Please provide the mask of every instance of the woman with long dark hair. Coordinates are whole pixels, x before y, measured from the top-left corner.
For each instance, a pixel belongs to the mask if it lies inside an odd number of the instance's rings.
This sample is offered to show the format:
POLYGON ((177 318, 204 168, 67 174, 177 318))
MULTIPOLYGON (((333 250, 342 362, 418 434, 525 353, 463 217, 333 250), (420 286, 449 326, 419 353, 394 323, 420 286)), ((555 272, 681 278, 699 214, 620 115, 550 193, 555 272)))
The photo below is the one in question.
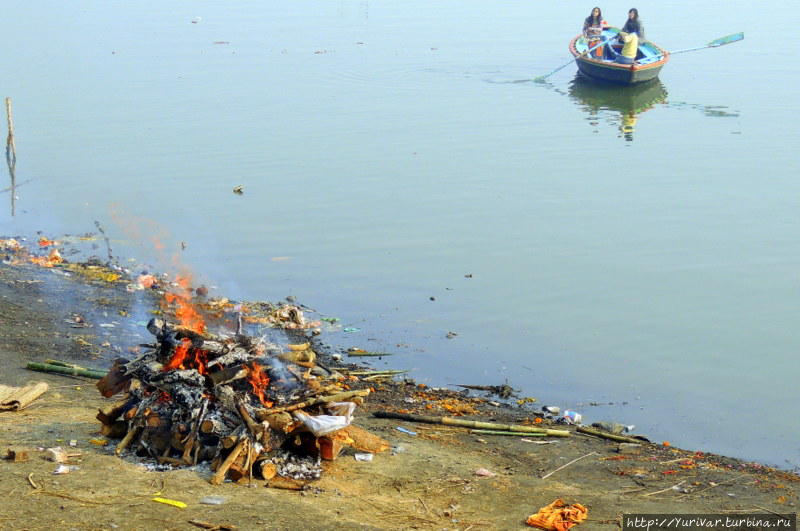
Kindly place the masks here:
MULTIPOLYGON (((583 26, 583 34, 590 48, 598 44, 600 40, 603 28, 607 27, 607 22, 602 17, 601 9, 598 7, 594 7, 591 13, 585 20, 583 26)), ((598 47, 595 51, 595 55, 602 58, 602 47, 598 47)))
POLYGON ((638 10, 635 8, 631 8, 628 13, 628 18, 621 31, 627 33, 636 33, 640 42, 645 40, 644 30, 643 25, 639 18, 638 10))

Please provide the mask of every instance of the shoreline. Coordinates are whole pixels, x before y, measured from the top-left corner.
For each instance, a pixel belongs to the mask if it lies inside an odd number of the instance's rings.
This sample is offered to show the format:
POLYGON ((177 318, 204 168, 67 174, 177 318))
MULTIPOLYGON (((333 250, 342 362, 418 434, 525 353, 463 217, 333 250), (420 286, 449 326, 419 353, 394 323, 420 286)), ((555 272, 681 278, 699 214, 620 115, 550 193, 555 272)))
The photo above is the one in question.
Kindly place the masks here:
MULTIPOLYGON (((331 463, 320 483, 322 492, 311 496, 320 527, 392 529, 397 527, 440 528, 445 527, 524 528, 524 518, 558 498, 589 505, 589 528, 615 528, 620 514, 639 512, 702 512, 739 511, 796 512, 800 477, 795 473, 728 457, 653 444, 625 450, 619 443, 574 432, 574 428, 540 421, 540 426, 572 430, 572 437, 541 445, 524 438, 474 434, 462 428, 374 418, 377 410, 434 415, 464 414, 463 418, 514 423, 536 422, 534 410, 493 405, 490 398, 422 386, 411 380, 379 382, 358 382, 377 388, 356 415, 356 423, 387 439, 398 451, 395 455, 377 454, 373 463, 358 463, 348 454, 331 463), (483 467, 494 475, 478 476, 475 472, 483 467), (559 467, 576 458, 582 458, 563 470, 559 467), (352 512, 344 514, 340 507, 349 507, 352 512), (364 527, 370 516, 376 521, 364 527), (413 436, 396 429, 412 430, 413 436)), ((142 328, 138 323, 149 310, 132 311, 131 303, 141 304, 140 295, 127 292, 123 281, 108 281, 111 270, 95 269, 93 276, 55 274, 44 268, 0 264, 0 349, 5 385, 17 385, 36 380, 49 382, 52 389, 26 410, 0 417, 3 428, 0 445, 49 447, 76 438, 84 455, 81 470, 54 481, 46 461, 0 464, 14 479, 5 492, 22 488, 28 474, 60 488, 69 485, 69 495, 84 501, 61 499, 59 504, 79 507, 94 519, 106 505, 91 505, 91 491, 124 515, 128 505, 93 486, 110 466, 120 477, 99 482, 118 497, 127 483, 141 488, 158 473, 175 488, 173 497, 190 492, 225 495, 239 501, 215 510, 195 503, 191 507, 210 518, 240 519, 240 528, 260 528, 258 521, 241 521, 249 500, 265 498, 285 509, 280 528, 299 528, 297 507, 307 507, 309 496, 275 492, 271 489, 242 489, 228 484, 212 489, 199 471, 183 469, 160 473, 143 472, 140 466, 108 454, 107 449, 87 444, 99 427, 93 416, 103 401, 90 381, 25 371, 24 363, 56 357, 88 365, 122 354, 142 328), (90 327, 75 327, 74 314, 82 315, 90 327)), ((40 495, 30 508, 13 507, 0 511, 0 518, 28 519, 45 529, 62 516, 40 495)), ((170 508, 150 507, 143 498, 134 516, 141 526, 152 513, 181 529, 170 508)), ((332 353, 318 348, 325 362, 336 368, 332 353)), ((127 528, 132 522, 115 521, 115 525, 127 528)), ((310 337, 319 344, 325 334, 310 337)))

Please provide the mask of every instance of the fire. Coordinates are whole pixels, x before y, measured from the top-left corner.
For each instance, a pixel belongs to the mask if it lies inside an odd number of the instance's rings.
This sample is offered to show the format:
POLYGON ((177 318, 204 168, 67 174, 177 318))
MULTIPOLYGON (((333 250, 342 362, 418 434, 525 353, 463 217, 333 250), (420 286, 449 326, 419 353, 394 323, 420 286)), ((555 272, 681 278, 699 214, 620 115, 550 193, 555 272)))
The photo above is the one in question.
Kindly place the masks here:
POLYGON ((184 362, 187 358, 188 352, 191 346, 191 341, 185 338, 184 338, 180 345, 176 346, 173 355, 168 364, 164 366, 162 370, 165 371, 174 370, 183 367, 184 362))
POLYGON ((47 257, 43 257, 31 256, 30 259, 31 262, 42 267, 51 268, 58 264, 63 262, 63 259, 58 250, 59 249, 52 249, 47 257))
POLYGON ((254 361, 251 366, 246 366, 248 374, 247 379, 248 383, 252 386, 254 394, 257 396, 262 404, 267 407, 272 407, 273 403, 265 398, 264 394, 270 382, 268 375, 264 371, 263 367, 254 361))
POLYGON ((163 366, 162 371, 166 371, 178 369, 195 369, 202 375, 207 375, 208 351, 197 348, 193 348, 190 340, 184 337, 180 345, 176 346, 175 350, 169 362, 163 366))
POLYGON ((208 357, 208 351, 200 349, 195 349, 193 359, 194 368, 196 368, 201 375, 207 375, 208 373, 207 367, 208 357))
POLYGON ((199 333, 204 333, 206 325, 202 316, 191 302, 191 283, 189 277, 179 275, 176 279, 181 291, 176 293, 167 292, 164 296, 167 303, 176 305, 175 313, 181 324, 185 327, 199 333))

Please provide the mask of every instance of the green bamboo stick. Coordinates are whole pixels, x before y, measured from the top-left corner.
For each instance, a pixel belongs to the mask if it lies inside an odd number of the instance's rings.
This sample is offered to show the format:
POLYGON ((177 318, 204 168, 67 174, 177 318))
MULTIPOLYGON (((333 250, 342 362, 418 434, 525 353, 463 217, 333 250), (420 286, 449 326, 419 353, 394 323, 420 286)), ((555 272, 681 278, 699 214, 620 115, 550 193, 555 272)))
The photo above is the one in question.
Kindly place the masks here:
POLYGON ((591 428, 582 426, 576 427, 576 431, 586 434, 615 441, 641 444, 645 441, 631 437, 622 436, 591 428))
POLYGON ((48 365, 54 365, 63 367, 67 367, 76 369, 87 370, 86 368, 78 365, 58 360, 47 359, 43 362, 48 365))
POLYGON ((438 417, 406 414, 383 411, 377 411, 372 414, 379 418, 386 418, 404 420, 414 422, 450 425, 478 429, 483 429, 524 433, 543 433, 550 436, 569 437, 571 432, 564 430, 557 430, 541 428, 531 426, 510 424, 498 424, 489 422, 473 421, 449 417, 438 417))
POLYGON ((525 437, 545 437, 548 435, 545 433, 524 433, 512 431, 490 430, 478 429, 474 429, 469 432, 475 434, 493 435, 525 437))
POLYGON ((408 373, 408 370, 388 370, 376 371, 362 370, 360 371, 349 371, 348 374, 356 376, 364 376, 387 375, 394 375, 408 373))
POLYGON ((58 365, 43 363, 37 363, 31 362, 26 365, 27 370, 73 376, 81 376, 94 379, 102 379, 106 374, 106 372, 98 370, 86 369, 80 369, 73 367, 67 367, 58 365))

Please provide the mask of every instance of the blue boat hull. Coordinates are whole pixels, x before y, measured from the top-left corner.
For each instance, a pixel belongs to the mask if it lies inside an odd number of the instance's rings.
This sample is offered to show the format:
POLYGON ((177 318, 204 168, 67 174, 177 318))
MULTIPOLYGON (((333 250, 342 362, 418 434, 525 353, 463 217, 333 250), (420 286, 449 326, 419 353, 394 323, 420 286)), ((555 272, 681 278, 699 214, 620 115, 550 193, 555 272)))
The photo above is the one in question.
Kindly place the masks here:
MULTIPOLYGON (((634 64, 622 64, 614 61, 615 51, 610 44, 606 44, 602 47, 604 54, 600 57, 586 54, 590 47, 583 36, 579 35, 572 39, 569 45, 570 51, 576 59, 578 68, 582 74, 592 79, 614 84, 631 85, 647 82, 657 78, 661 70, 669 58, 669 53, 651 42, 641 43, 634 64)), ((619 31, 615 28, 608 28, 603 31, 603 36, 609 43, 613 41, 619 31)))

